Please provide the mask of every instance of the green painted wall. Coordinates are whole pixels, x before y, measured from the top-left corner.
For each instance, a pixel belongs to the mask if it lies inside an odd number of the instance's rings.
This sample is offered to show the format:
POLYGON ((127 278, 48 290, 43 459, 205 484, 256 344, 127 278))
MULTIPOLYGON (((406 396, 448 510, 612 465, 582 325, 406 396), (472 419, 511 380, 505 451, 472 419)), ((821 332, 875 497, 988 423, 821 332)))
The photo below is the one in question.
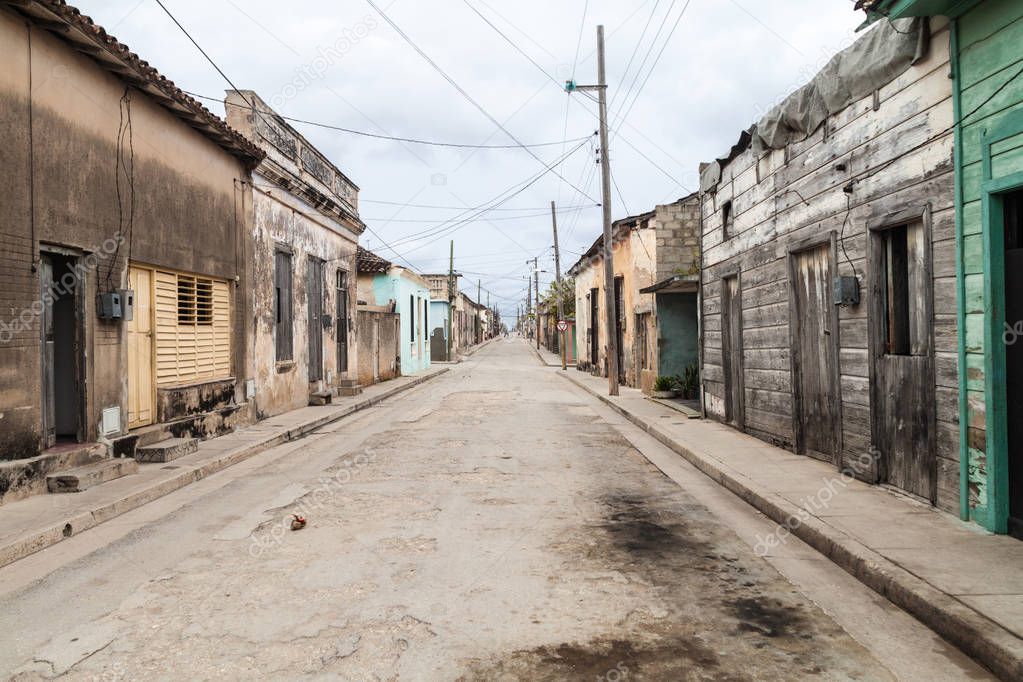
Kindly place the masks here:
POLYGON ((658 374, 664 376, 681 374, 686 366, 698 363, 697 297, 695 293, 677 293, 673 294, 658 294, 656 298, 659 333, 658 339, 659 353, 659 361, 658 374))
MULTIPOLYGON (((958 18, 958 63, 961 128, 959 135, 961 212, 958 220, 961 228, 964 296, 960 303, 963 308, 967 400, 965 417, 967 442, 970 516, 991 529, 1004 532, 1004 517, 991 505, 1002 493, 989 489, 993 478, 1005 487, 1005 473, 997 470, 1005 460, 1004 445, 1004 407, 998 405, 997 382, 989 380, 1001 374, 1004 382, 1004 366, 998 367, 1000 335, 991 333, 1005 320, 998 319, 997 295, 991 293, 1002 284, 998 258, 992 263, 993 252, 1002 245, 994 244, 983 214, 984 178, 982 161, 985 131, 995 129, 1023 108, 1023 78, 1015 78, 987 103, 987 99, 1007 82, 1023 67, 1023 3, 1016 0, 985 0, 958 18)), ((991 177, 996 178, 1023 171, 1023 134, 991 145, 991 177)))

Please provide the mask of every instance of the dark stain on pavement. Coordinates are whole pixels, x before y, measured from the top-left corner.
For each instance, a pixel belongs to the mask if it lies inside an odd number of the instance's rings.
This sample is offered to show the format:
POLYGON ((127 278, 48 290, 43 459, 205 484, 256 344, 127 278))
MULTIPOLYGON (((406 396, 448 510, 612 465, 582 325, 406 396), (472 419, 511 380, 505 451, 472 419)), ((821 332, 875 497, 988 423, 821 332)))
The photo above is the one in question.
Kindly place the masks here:
POLYGON ((807 639, 812 637, 797 606, 786 606, 777 600, 761 598, 740 598, 729 603, 740 622, 739 630, 758 633, 771 638, 793 636, 799 636, 800 631, 808 633, 802 636, 807 639))
POLYGON ((616 492, 604 496, 601 500, 604 510, 603 530, 607 533, 615 547, 637 560, 645 561, 670 559, 680 555, 691 556, 705 553, 708 548, 706 543, 696 538, 680 516, 652 508, 647 500, 639 496, 621 492, 616 492))
POLYGON ((735 680, 740 679, 718 671, 719 660, 715 652, 699 641, 675 635, 655 639, 644 644, 626 639, 600 638, 583 643, 567 643, 539 646, 531 649, 515 651, 498 661, 478 662, 470 666, 470 672, 459 679, 466 680, 491 679, 578 680, 735 680))

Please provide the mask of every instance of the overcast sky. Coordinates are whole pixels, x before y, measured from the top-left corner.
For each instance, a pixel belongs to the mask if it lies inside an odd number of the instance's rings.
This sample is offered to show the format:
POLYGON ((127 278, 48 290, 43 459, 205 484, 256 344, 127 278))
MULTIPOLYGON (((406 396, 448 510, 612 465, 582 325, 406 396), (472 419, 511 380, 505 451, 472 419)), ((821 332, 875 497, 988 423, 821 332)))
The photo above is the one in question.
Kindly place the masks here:
MULTIPOLYGON (((366 0, 325 2, 261 0, 163 0, 166 5, 239 88, 255 90, 281 114, 379 134, 469 145, 557 144, 541 147, 479 150, 422 146, 364 137, 297 124, 297 128, 360 187, 360 215, 369 226, 361 243, 392 261, 405 264, 381 239, 423 272, 446 271, 449 240, 455 240, 455 268, 464 274, 461 286, 475 294, 477 279, 508 320, 525 293, 526 260, 539 255, 542 285, 554 277, 549 201, 558 201, 563 269, 567 270, 600 233, 600 183, 595 161, 595 139, 597 104, 581 93, 567 95, 557 83, 572 77, 580 84, 596 83, 596 25, 605 25, 612 139, 610 158, 617 187, 612 194, 613 217, 642 213, 697 189, 697 164, 725 154, 741 132, 775 102, 806 81, 834 53, 850 43, 861 17, 847 0, 559 0, 439 0, 374 0, 380 9, 486 113, 475 106, 408 44, 366 0), (469 207, 490 205, 503 198, 508 200, 473 223, 443 224, 469 207), (514 196, 508 196, 569 153, 562 163, 514 196), (534 65, 478 15, 473 7, 535 61, 534 65)), ((152 0, 78 0, 78 7, 183 89, 221 99, 228 85, 152 0)), ((222 116, 223 105, 205 102, 222 116)))

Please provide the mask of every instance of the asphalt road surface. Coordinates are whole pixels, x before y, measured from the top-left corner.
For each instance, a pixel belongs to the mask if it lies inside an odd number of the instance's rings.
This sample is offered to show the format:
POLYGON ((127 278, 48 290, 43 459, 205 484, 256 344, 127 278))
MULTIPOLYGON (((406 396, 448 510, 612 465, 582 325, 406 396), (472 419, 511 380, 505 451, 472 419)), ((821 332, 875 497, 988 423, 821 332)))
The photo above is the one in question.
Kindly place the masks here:
POLYGON ((924 627, 792 538, 776 557, 760 558, 751 549, 756 533, 771 532, 769 521, 691 468, 670 479, 650 462, 675 456, 540 363, 523 340, 497 340, 445 375, 297 442, 281 446, 0 570, 0 671, 16 679, 89 679, 596 680, 929 680, 988 679, 982 670, 924 627), (296 513, 307 518, 306 528, 292 532, 289 522, 296 513))

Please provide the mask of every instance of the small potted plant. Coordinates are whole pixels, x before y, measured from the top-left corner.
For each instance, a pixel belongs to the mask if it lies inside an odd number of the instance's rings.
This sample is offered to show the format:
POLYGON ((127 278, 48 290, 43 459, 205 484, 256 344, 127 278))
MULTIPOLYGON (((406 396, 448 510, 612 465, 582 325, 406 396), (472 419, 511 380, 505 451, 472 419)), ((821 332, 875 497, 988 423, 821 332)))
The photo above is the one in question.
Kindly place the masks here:
POLYGON ((684 399, 689 400, 697 399, 699 387, 699 373, 697 364, 693 363, 685 367, 680 383, 680 390, 684 399))
POLYGON ((662 399, 669 399, 675 397, 674 385, 674 381, 673 377, 667 376, 658 376, 655 380, 653 386, 652 397, 662 399))

